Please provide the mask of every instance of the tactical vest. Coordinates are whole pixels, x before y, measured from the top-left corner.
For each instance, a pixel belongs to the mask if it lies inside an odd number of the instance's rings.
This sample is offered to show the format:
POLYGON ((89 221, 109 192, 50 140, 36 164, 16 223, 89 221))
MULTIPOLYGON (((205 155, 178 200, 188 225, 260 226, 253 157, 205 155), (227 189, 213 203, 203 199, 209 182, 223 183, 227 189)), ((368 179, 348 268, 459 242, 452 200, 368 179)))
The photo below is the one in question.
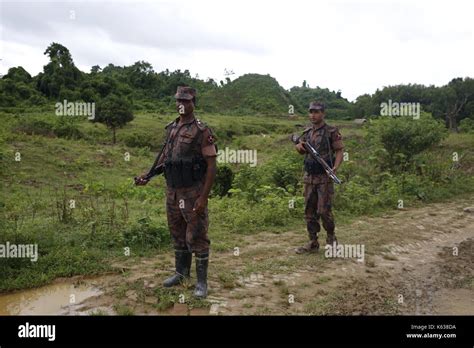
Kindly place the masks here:
MULTIPOLYGON (((317 130, 314 130, 311 128, 306 129, 303 134, 304 139, 314 147, 319 153, 324 160, 332 167, 335 161, 334 154, 331 143, 331 133, 337 129, 327 124, 317 130), (312 139, 314 135, 313 132, 317 132, 318 134, 317 138, 314 144, 312 139)), ((319 175, 325 173, 324 167, 309 154, 307 153, 304 160, 304 168, 307 173, 311 175, 319 175)))
MULTIPOLYGON (((171 138, 170 136, 172 131, 177 125, 176 121, 167 125, 167 138, 168 146, 164 163, 164 173, 166 180, 167 186, 173 188, 180 188, 193 186, 204 178, 207 170, 207 163, 201 152, 202 133, 207 127, 198 120, 195 119, 191 124, 197 123, 198 133, 193 137, 187 137, 183 135, 180 128, 171 138), (174 127, 169 126, 174 125, 174 127)), ((180 127, 186 127, 186 124, 180 127)))

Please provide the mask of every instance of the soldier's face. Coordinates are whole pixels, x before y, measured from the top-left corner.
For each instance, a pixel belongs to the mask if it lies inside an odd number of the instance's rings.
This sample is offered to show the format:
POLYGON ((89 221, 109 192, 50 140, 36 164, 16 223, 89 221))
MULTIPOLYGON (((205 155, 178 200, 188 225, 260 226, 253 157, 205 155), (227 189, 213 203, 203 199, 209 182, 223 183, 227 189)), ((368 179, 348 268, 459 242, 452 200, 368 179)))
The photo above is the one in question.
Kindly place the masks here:
POLYGON ((189 115, 194 112, 194 104, 192 100, 181 99, 177 99, 176 102, 176 108, 179 114, 184 116, 189 115))
POLYGON ((319 123, 323 120, 325 116, 325 112, 321 110, 310 110, 309 117, 311 122, 314 123, 319 123))

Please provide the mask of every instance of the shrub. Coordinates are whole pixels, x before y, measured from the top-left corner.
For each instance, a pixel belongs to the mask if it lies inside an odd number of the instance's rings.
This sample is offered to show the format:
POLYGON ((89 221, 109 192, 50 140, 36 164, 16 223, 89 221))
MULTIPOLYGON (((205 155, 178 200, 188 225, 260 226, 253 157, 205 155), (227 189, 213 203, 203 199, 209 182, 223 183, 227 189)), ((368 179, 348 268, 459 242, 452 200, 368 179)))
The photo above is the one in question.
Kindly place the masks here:
POLYGON ((170 237, 169 232, 167 227, 159 225, 155 223, 148 217, 143 217, 145 218, 141 218, 129 228, 128 228, 123 232, 124 242, 128 245, 132 246, 135 245, 139 246, 144 249, 149 248, 157 248, 169 245, 170 237))
POLYGON ((474 119, 468 118, 464 118, 466 119, 461 120, 459 128, 461 132, 468 133, 474 133, 474 119))
POLYGON ((153 146, 153 137, 151 134, 145 133, 140 133, 134 132, 123 137, 123 140, 125 144, 129 147, 138 147, 142 148, 145 147, 152 148, 153 146))
POLYGON ((58 120, 54 126, 53 131, 56 136, 61 138, 74 139, 81 139, 83 136, 77 126, 73 117, 66 116, 58 117, 58 120))
POLYGON ((216 176, 213 187, 213 193, 221 197, 222 197, 228 194, 229 189, 231 189, 233 180, 234 178, 234 174, 230 166, 226 164, 217 166, 217 171, 216 176))
POLYGON ((291 191, 296 190, 303 174, 303 157, 298 155, 292 148, 291 151, 284 151, 276 160, 272 161, 265 165, 263 171, 267 173, 271 184, 291 191))
POLYGON ((380 143, 386 152, 382 161, 392 170, 403 170, 411 162, 413 157, 434 145, 437 144, 449 134, 441 123, 433 119, 430 115, 424 114, 421 118, 417 120, 405 117, 391 118, 380 118, 376 120, 372 120, 369 126, 369 141, 380 143))
POLYGON ((53 129, 55 124, 43 120, 32 118, 22 117, 24 118, 19 119, 13 130, 18 133, 24 133, 30 135, 39 135, 50 136, 54 134, 53 129))

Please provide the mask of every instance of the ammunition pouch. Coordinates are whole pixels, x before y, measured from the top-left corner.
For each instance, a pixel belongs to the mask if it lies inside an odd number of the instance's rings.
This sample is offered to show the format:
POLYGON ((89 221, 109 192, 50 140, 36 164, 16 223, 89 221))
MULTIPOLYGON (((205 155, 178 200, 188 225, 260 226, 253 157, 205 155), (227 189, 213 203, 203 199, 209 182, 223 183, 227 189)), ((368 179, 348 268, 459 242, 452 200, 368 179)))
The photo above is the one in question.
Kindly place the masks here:
POLYGON ((172 188, 176 188, 189 187, 202 180, 206 172, 207 168, 207 164, 204 158, 200 158, 184 159, 173 161, 166 161, 165 164, 164 173, 166 180, 167 186, 172 188))
MULTIPOLYGON (((317 175, 324 174, 325 172, 324 167, 317 161, 310 157, 306 157, 304 161, 304 166, 305 172, 306 172, 311 175, 317 175)), ((328 165, 332 165, 329 163, 333 163, 334 163, 334 159, 333 157, 332 162, 329 161, 329 158, 325 159, 324 159, 327 164, 328 162, 328 165)))

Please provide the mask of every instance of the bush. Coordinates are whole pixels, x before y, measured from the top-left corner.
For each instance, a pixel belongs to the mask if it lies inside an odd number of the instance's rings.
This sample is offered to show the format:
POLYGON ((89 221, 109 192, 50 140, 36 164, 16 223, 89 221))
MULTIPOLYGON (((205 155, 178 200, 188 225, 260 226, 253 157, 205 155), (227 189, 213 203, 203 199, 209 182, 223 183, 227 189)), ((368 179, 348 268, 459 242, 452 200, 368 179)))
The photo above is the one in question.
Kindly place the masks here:
POLYGON ((169 231, 167 227, 158 225, 152 221, 149 217, 145 217, 140 219, 128 229, 123 232, 124 241, 126 246, 138 246, 144 249, 151 248, 158 248, 163 247, 168 245, 170 241, 170 236, 169 231))
POLYGON ((289 151, 285 151, 274 161, 269 162, 268 164, 264 165, 264 172, 266 172, 269 177, 271 184, 288 190, 294 192, 297 188, 303 174, 303 157, 299 155, 292 149, 289 151))
POLYGON ((73 117, 67 116, 63 116, 58 118, 58 120, 53 128, 54 133, 57 137, 71 139, 82 139, 83 135, 78 128, 73 117))
POLYGON ((271 186, 264 186, 256 188, 256 201, 249 201, 248 197, 248 193, 244 192, 239 189, 230 189, 233 192, 232 197, 227 197, 217 198, 210 200, 210 209, 213 215, 213 226, 218 225, 216 228, 246 234, 267 229, 284 226, 289 223, 301 220, 304 209, 304 200, 300 193, 297 197, 287 193, 284 189, 271 186), (294 208, 290 208, 290 200, 295 199, 294 208))
POLYGON ((436 144, 447 137, 448 133, 445 127, 439 122, 435 120, 429 115, 424 114, 420 119, 416 120, 407 117, 389 118, 381 118, 371 121, 368 132, 369 138, 369 142, 375 142, 381 144, 386 152, 382 161, 392 170, 397 170, 404 169, 411 163, 414 156, 436 144))
POLYGON ((134 132, 123 137, 123 140, 126 146, 131 147, 141 147, 139 148, 147 147, 151 149, 153 146, 153 138, 152 134, 144 133, 140 133, 134 132))
POLYGON ((251 199, 254 197, 257 189, 262 184, 262 178, 259 174, 260 167, 250 167, 249 165, 245 165, 240 168, 240 170, 236 173, 232 188, 233 189, 228 192, 232 193, 236 190, 243 192, 251 199))
POLYGON ((236 174, 232 187, 231 193, 236 192, 233 190, 238 190, 247 196, 247 198, 254 201, 258 201, 259 194, 258 191, 261 187, 270 186, 276 189, 281 189, 289 193, 293 193, 299 189, 301 185, 301 181, 303 174, 303 157, 298 155, 296 151, 291 149, 282 151, 271 161, 259 166, 253 167, 246 165, 241 166, 236 174))
POLYGON ((461 132, 468 133, 474 133, 474 119, 468 118, 464 118, 466 119, 461 120, 459 128, 461 132))
POLYGON ((28 99, 28 103, 33 106, 38 107, 36 106, 46 105, 48 102, 48 100, 43 96, 38 93, 39 94, 34 94, 28 99))
POLYGON ((54 135, 53 129, 55 125, 44 120, 22 117, 17 123, 14 127, 13 131, 20 133, 24 133, 30 135, 37 135, 50 136, 54 135))
POLYGON ((213 187, 213 194, 217 195, 221 197, 226 196, 228 193, 229 189, 231 189, 233 180, 234 178, 234 174, 230 166, 226 164, 222 165, 217 165, 217 171, 216 176, 213 187))
POLYGON ((343 185, 335 187, 336 193, 334 203, 334 208, 338 210, 344 211, 356 214, 364 214, 369 212, 373 208, 375 204, 373 200, 374 198, 373 186, 372 188, 367 177, 359 175, 354 175, 349 181, 345 181, 343 185))

